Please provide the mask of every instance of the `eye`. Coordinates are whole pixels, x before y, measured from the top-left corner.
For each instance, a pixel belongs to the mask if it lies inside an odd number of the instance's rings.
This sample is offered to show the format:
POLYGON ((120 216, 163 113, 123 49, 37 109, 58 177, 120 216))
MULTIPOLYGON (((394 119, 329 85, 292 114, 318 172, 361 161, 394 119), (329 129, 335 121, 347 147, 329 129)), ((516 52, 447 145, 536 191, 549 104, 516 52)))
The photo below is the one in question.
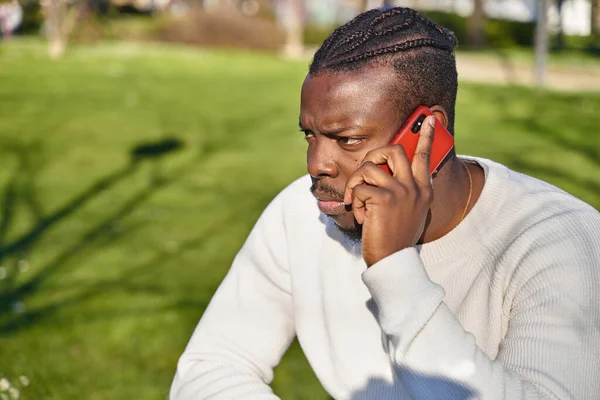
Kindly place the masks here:
POLYGON ((344 145, 351 146, 359 144, 364 140, 362 138, 344 137, 339 137, 338 140, 340 142, 344 145))
POLYGON ((309 130, 305 129, 300 129, 300 132, 304 133, 305 137, 305 138, 308 142, 309 139, 314 137, 314 133, 309 130))

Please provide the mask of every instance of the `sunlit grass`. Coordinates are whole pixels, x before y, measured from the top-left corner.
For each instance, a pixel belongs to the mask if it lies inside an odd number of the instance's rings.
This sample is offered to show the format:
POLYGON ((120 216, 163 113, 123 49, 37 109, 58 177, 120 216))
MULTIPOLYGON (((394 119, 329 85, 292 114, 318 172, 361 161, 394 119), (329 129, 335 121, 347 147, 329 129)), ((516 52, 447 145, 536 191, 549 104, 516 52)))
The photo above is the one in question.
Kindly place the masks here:
MULTIPOLYGON (((64 60, 49 62, 39 42, 13 43, 0 52, 0 263, 5 276, 0 282, 0 375, 15 381, 23 374, 31 381, 22 391, 23 399, 164 399, 178 359, 205 307, 262 209, 279 190, 304 172, 305 144, 297 128, 299 90, 308 62, 285 62, 268 55, 206 51, 150 45, 105 45, 73 49, 64 60), (146 155, 138 160, 131 156, 134 149, 146 155)), ((457 151, 490 158, 554 183, 600 208, 600 141, 598 134, 600 95, 538 92, 522 88, 460 85, 457 116, 457 151)), ((285 399, 327 398, 296 345, 276 370, 275 391, 285 399)))

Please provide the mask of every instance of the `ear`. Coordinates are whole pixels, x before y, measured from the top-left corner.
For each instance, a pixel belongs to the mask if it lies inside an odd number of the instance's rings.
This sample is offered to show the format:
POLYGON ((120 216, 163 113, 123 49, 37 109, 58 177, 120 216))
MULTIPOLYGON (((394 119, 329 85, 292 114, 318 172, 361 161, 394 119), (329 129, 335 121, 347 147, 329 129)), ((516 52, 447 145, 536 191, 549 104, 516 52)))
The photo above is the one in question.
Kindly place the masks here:
POLYGON ((448 116, 446 111, 442 106, 438 105, 433 105, 435 106, 430 107, 430 109, 434 114, 437 119, 438 120, 442 123, 444 127, 448 128, 448 116))

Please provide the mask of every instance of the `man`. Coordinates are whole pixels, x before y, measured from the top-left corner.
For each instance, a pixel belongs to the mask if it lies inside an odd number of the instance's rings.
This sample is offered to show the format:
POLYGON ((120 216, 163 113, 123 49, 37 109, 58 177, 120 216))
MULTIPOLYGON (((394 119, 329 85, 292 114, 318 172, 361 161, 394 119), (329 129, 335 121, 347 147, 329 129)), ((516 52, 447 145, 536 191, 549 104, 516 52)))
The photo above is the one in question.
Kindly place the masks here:
POLYGON ((457 78, 453 53, 456 43, 453 34, 411 9, 369 10, 335 31, 316 53, 302 88, 300 125, 308 143, 307 164, 309 175, 289 185, 264 211, 209 305, 180 360, 171 391, 171 399, 276 399, 269 386, 274 368, 296 335, 321 384, 334 399, 598 399, 600 384, 600 214, 590 206, 552 186, 485 159, 458 156, 453 151, 433 176, 428 173, 434 118, 425 120, 412 166, 400 146, 385 146, 417 106, 426 104, 453 134, 457 78), (387 163, 393 175, 389 175, 377 165, 387 163))

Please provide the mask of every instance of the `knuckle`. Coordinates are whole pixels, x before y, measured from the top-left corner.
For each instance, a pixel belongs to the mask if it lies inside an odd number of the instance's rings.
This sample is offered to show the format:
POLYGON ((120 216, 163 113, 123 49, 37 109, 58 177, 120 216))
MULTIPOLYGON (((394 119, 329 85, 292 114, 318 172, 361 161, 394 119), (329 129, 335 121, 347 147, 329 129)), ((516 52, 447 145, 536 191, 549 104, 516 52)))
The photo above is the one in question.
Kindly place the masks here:
POLYGON ((346 186, 345 193, 345 194, 348 193, 353 196, 356 190, 356 188, 358 185, 358 183, 352 182, 348 182, 346 186))
POLYGON ((357 178, 355 174, 352 174, 348 179, 346 183, 346 190, 351 190, 356 186, 355 182, 357 178))
POLYGON ((390 146, 394 152, 405 155, 405 150, 403 146, 399 144, 395 144, 397 145, 390 146))
POLYGON ((412 182, 408 182, 406 187, 404 189, 406 193, 407 196, 415 200, 419 198, 420 194, 419 188, 415 182, 414 181, 412 182))
POLYGON ((362 201, 361 199, 367 198, 369 194, 368 189, 369 189, 368 185, 364 184, 360 184, 355 187, 354 192, 355 194, 354 199, 358 201, 362 201))
POLYGON ((364 180, 364 177, 369 176, 370 176, 372 171, 376 165, 373 162, 369 161, 365 161, 356 172, 357 172, 358 179, 364 180))
POLYGON ((367 169, 371 169, 376 166, 375 165, 372 161, 368 160, 363 163, 362 168, 367 169))
POLYGON ((428 161, 430 156, 429 152, 427 151, 419 151, 415 153, 415 157, 417 157, 423 161, 428 161))
POLYGON ((418 202, 420 200, 421 196, 421 194, 418 189, 414 188, 411 189, 413 190, 409 190, 408 193, 408 197, 412 199, 414 202, 418 202))
POLYGON ((364 170, 361 169, 362 167, 354 171, 350 176, 347 181, 347 186, 355 185, 363 179, 362 177, 364 170))
POLYGON ((368 151, 364 157, 365 162, 367 162, 375 157, 380 150, 381 149, 375 149, 368 151))
MULTIPOLYGON (((429 123, 431 121, 426 121, 428 122, 424 124, 425 129, 422 129, 421 131, 421 135, 427 138, 433 136, 433 133, 435 129, 436 128, 429 123)), ((434 124, 436 123, 434 119, 434 124)))
POLYGON ((406 197, 410 195, 410 191, 405 185, 401 184, 400 184, 398 185, 397 185, 394 191, 398 197, 406 197))
POLYGON ((384 202, 389 203, 393 202, 394 201, 396 197, 393 192, 386 190, 381 193, 381 197, 384 202))
POLYGON ((424 202, 429 204, 433 202, 434 196, 434 191, 429 188, 428 188, 421 191, 420 196, 421 198, 424 202))

